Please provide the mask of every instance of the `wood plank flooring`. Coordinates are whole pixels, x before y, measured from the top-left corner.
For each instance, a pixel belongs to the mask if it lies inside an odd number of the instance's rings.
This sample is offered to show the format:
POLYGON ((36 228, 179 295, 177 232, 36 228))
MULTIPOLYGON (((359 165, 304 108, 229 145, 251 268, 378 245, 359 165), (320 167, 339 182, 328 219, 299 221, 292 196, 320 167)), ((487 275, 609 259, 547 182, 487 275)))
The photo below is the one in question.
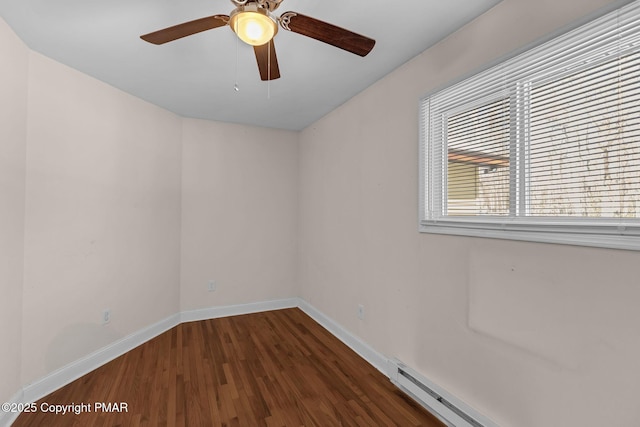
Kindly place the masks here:
POLYGON ((392 385, 389 380, 300 310, 282 310, 181 324, 42 399, 36 404, 63 405, 88 403, 92 411, 73 414, 22 413, 13 427, 32 426, 172 426, 275 427, 288 426, 402 426, 442 427, 441 423, 392 385), (95 411, 95 402, 125 402, 128 407, 126 412, 95 411))

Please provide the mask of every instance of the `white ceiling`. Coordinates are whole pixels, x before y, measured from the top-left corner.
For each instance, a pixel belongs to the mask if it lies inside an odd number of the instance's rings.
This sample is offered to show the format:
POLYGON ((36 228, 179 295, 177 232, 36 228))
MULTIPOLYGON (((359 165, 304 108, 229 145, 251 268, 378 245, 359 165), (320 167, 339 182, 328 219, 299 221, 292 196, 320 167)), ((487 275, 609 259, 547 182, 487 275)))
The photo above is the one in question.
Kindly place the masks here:
POLYGON ((377 41, 372 53, 363 58, 309 38, 281 29, 274 40, 282 77, 269 83, 260 80, 252 47, 239 42, 229 27, 222 27, 158 46, 141 41, 140 35, 187 21, 216 14, 229 14, 235 6, 227 0, 0 0, 0 14, 30 48, 132 94, 183 116, 295 130, 304 128, 413 57, 495 5, 502 0, 423 0, 407 2, 384 0, 284 0, 275 15, 295 11, 373 38, 377 41), (240 90, 234 91, 236 81, 240 90))

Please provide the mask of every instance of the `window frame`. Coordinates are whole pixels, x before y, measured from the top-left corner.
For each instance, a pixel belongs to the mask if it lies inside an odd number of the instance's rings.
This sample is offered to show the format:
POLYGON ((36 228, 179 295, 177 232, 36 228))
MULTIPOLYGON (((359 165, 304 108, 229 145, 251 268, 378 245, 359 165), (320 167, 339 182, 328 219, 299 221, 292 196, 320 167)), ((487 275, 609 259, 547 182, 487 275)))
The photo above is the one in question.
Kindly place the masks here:
MULTIPOLYGON (((528 131, 528 126, 518 126, 511 130, 510 161, 518 166, 512 168, 510 182, 510 204, 514 204, 512 212, 519 212, 514 216, 446 216, 447 182, 447 153, 446 140, 435 141, 432 133, 431 100, 445 91, 456 93, 482 83, 484 76, 502 72, 501 68, 510 64, 544 55, 546 50, 557 49, 565 43, 596 31, 604 25, 619 22, 625 13, 634 17, 640 16, 640 2, 636 1, 572 31, 503 61, 488 69, 439 91, 424 97, 420 100, 419 161, 419 232, 550 243, 634 250, 640 250, 640 218, 544 217, 522 216, 520 211, 528 209, 528 199, 517 194, 527 194, 527 136, 521 134, 528 131)), ((528 75, 525 81, 518 79, 502 87, 489 88, 486 93, 469 103, 453 103, 449 109, 438 110, 440 126, 445 126, 447 115, 486 104, 491 101, 509 97, 513 114, 520 117, 511 120, 529 120, 528 109, 528 93, 532 86, 542 81, 561 79, 553 69, 546 72, 535 71, 528 75)), ((574 72, 578 67, 587 68, 594 67, 595 63, 587 65, 569 63, 570 71, 565 68, 565 73, 574 72)), ((640 50, 640 46, 634 45, 633 51, 640 50)))

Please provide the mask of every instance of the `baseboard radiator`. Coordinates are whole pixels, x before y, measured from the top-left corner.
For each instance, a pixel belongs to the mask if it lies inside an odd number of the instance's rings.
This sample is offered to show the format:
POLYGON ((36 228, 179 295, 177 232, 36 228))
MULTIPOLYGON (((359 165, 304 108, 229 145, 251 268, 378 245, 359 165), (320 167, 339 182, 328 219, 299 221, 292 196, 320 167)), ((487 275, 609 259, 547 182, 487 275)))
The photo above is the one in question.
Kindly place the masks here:
POLYGON ((420 403, 449 427, 498 427, 496 424, 469 406, 424 377, 417 372, 396 359, 392 359, 389 363, 389 376, 392 382, 402 390, 420 403))

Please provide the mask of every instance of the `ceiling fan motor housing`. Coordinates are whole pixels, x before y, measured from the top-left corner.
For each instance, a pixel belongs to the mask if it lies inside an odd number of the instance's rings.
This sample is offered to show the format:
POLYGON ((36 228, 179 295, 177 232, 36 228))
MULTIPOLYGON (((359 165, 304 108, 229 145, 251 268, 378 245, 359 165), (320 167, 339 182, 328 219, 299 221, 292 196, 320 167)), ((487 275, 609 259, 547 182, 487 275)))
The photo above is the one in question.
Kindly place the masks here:
POLYGON ((271 12, 275 11, 280 5, 283 0, 230 0, 236 7, 244 6, 248 4, 254 3, 260 7, 266 9, 271 12))

